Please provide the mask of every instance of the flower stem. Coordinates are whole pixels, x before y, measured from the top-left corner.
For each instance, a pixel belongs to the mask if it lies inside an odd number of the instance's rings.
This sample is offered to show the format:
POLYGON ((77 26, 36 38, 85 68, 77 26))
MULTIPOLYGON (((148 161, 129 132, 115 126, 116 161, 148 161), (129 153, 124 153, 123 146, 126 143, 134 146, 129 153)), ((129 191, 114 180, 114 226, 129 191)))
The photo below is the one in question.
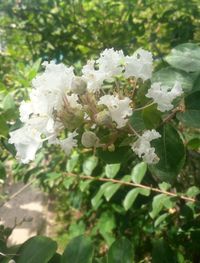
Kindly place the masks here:
POLYGON ((128 123, 128 127, 132 133, 136 135, 137 137, 141 137, 138 132, 134 129, 130 123, 128 123))
POLYGON ((139 111, 149 107, 150 106, 155 104, 153 101, 152 102, 142 107, 134 109, 133 111, 139 111))

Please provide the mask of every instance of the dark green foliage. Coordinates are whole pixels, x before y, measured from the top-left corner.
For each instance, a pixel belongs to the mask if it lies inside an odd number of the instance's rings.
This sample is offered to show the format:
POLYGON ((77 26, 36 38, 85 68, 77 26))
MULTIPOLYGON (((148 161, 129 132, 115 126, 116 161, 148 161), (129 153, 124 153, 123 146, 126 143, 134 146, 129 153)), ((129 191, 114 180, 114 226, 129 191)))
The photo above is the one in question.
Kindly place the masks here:
POLYGON ((91 241, 87 238, 83 236, 79 236, 79 237, 74 238, 68 245, 65 250, 61 258, 61 263, 80 263, 78 262, 88 263, 92 262, 93 251, 93 247, 91 241))
POLYGON ((37 236, 30 239, 23 244, 17 252, 17 258, 16 258, 18 263, 27 263, 27 261, 31 263, 39 263, 37 262, 45 263, 49 262, 49 261, 53 256, 56 251, 57 247, 57 243, 49 238, 41 236, 37 236))

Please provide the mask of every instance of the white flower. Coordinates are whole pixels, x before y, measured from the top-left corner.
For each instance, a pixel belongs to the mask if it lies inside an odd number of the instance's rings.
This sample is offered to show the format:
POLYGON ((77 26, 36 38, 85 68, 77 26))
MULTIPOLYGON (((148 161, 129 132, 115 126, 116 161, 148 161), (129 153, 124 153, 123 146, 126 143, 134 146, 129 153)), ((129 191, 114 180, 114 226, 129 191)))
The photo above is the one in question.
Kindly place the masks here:
POLYGON ((83 67, 82 71, 83 75, 83 79, 87 82, 87 87, 88 91, 95 92, 101 89, 104 80, 109 80, 107 81, 113 80, 113 77, 122 73, 123 67, 122 69, 122 65, 124 58, 124 56, 123 51, 116 51, 112 48, 110 49, 105 49, 100 55, 100 57, 96 62, 93 60, 88 61, 86 65, 84 66, 83 67), (95 69, 95 62, 98 68, 99 69, 95 69))
POLYGON ((108 49, 106 49, 100 54, 100 58, 97 61, 98 66, 99 64, 99 71, 104 72, 106 72, 111 78, 114 76, 121 74, 123 69, 122 66, 121 67, 124 57, 124 55, 122 50, 116 51, 112 48, 108 49))
POLYGON ((173 87, 171 88, 167 86, 162 85, 160 82, 156 82, 151 85, 151 87, 146 95, 146 97, 151 98, 153 99, 155 103, 157 103, 158 106, 156 107, 162 112, 168 111, 170 110, 174 107, 172 103, 173 100, 177 97, 181 95, 182 95, 183 91, 180 82, 176 81, 173 87))
POLYGON ((72 81, 74 77, 73 67, 67 67, 63 64, 56 64, 53 62, 48 63, 43 63, 46 67, 45 71, 34 79, 32 82, 34 88, 30 95, 30 99, 33 105, 34 113, 52 114, 53 110, 60 110, 62 103, 64 95, 71 91, 71 87, 72 81))
POLYGON ((23 123, 24 122, 28 121, 29 117, 33 112, 33 110, 31 102, 28 102, 22 101, 19 109, 20 113, 20 119, 23 123))
POLYGON ((104 80, 108 77, 108 74, 105 72, 98 70, 97 71, 94 67, 95 61, 93 60, 89 60, 86 65, 82 67, 83 78, 87 83, 87 87, 88 91, 92 92, 96 92, 96 91, 100 90, 104 80))
POLYGON ((129 105, 131 101, 128 97, 126 97, 123 99, 118 99, 120 98, 113 96, 115 95, 105 95, 101 97, 98 103, 99 105, 103 104, 103 105, 107 106, 108 109, 110 113, 112 120, 116 122, 117 126, 117 128, 121 128, 125 126, 128 120, 127 117, 132 115, 132 110, 130 106, 129 105))
POLYGON ((45 71, 41 74, 36 77, 32 82, 34 88, 37 89, 41 89, 39 90, 50 92, 50 93, 58 91, 58 92, 62 91, 67 92, 65 91, 70 91, 71 87, 71 83, 74 76, 73 67, 67 67, 63 64, 62 63, 58 64, 54 64, 56 63, 52 61, 50 63, 46 62, 43 63, 43 66, 45 66, 45 71))
POLYGON ((73 133, 69 133, 68 137, 66 139, 62 140, 59 141, 59 143, 61 147, 65 152, 68 156, 70 154, 73 148, 77 146, 77 139, 74 139, 74 136, 75 138, 78 134, 75 130, 73 133))
POLYGON ((124 75, 126 78, 130 77, 134 76, 132 77, 140 78, 145 81, 146 80, 151 78, 153 69, 152 64, 153 63, 152 54, 149 52, 142 49, 138 49, 132 56, 126 56, 125 59, 125 70, 124 75))
POLYGON ((57 126, 56 123, 53 118, 46 116, 41 116, 43 115, 37 116, 38 115, 34 115, 25 123, 27 124, 35 129, 36 129, 42 134, 49 136, 49 134, 55 133, 57 129, 56 130, 57 126))
POLYGON ((153 147, 151 147, 150 142, 155 139, 160 138, 161 136, 157 131, 153 130, 148 130, 144 132, 142 136, 140 136, 136 142, 132 145, 132 150, 141 158, 147 163, 152 164, 150 163, 155 163, 159 161, 159 159, 155 152, 155 148, 153 147))
POLYGON ((23 163, 27 163, 30 161, 35 159, 35 155, 38 149, 41 148, 42 144, 41 133, 36 130, 28 125, 25 125, 25 126, 12 132, 10 132, 10 136, 9 143, 14 144, 16 148, 17 152, 17 156, 21 161, 23 163))
POLYGON ((39 131, 47 136, 50 134, 54 133, 57 125, 55 122, 55 112, 62 110, 64 97, 67 97, 69 103, 72 108, 79 108, 82 106, 77 102, 78 98, 77 95, 73 94, 71 95, 67 95, 71 88, 72 81, 74 77, 73 69, 72 67, 68 68, 62 64, 57 65, 53 62, 48 63, 43 63, 46 67, 45 71, 33 80, 33 88, 30 94, 30 101, 26 103, 27 102, 22 102, 20 109, 20 117, 21 121, 30 125, 37 129, 39 131))

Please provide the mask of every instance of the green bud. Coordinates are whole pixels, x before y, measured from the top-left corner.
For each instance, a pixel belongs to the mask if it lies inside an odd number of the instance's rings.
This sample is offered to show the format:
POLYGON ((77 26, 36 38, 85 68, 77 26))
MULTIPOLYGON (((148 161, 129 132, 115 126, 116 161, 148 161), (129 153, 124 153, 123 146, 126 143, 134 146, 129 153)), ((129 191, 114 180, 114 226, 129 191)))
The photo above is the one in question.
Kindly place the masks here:
POLYGON ((82 95, 86 92, 87 84, 81 77, 74 77, 72 81, 71 88, 73 93, 80 95, 82 95))
POLYGON ((74 109, 73 113, 66 112, 62 112, 59 117, 63 124, 65 128, 67 128, 69 130, 73 130, 81 126, 84 120, 84 115, 83 111, 78 109, 74 109))
POLYGON ((112 119, 109 112, 106 110, 104 110, 100 112, 96 115, 96 121, 98 125, 103 126, 108 126, 112 123, 112 119))
POLYGON ((82 135, 81 142, 84 147, 89 148, 93 147, 98 145, 99 139, 94 132, 88 131, 84 132, 82 135))

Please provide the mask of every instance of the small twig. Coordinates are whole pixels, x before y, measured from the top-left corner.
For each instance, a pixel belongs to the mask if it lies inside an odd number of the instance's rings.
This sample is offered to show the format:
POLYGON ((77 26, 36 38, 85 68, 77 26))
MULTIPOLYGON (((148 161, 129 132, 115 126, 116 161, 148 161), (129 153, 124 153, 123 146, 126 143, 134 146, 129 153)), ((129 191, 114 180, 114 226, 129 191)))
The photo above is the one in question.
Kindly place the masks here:
POLYGON ((101 181, 106 182, 110 182, 119 184, 124 185, 135 187, 137 187, 150 190, 151 191, 168 195, 169 196, 180 198, 180 199, 192 202, 196 202, 197 200, 193 198, 185 196, 182 194, 178 194, 170 192, 156 188, 148 186, 141 184, 129 182, 126 182, 115 179, 106 178, 102 178, 90 176, 79 175, 71 173, 67 173, 66 175, 72 177, 76 177, 80 179, 88 180, 101 181))
POLYGON ((177 112, 181 112, 182 110, 180 108, 176 108, 164 119, 162 124, 169 122, 172 118, 173 119, 177 112))

